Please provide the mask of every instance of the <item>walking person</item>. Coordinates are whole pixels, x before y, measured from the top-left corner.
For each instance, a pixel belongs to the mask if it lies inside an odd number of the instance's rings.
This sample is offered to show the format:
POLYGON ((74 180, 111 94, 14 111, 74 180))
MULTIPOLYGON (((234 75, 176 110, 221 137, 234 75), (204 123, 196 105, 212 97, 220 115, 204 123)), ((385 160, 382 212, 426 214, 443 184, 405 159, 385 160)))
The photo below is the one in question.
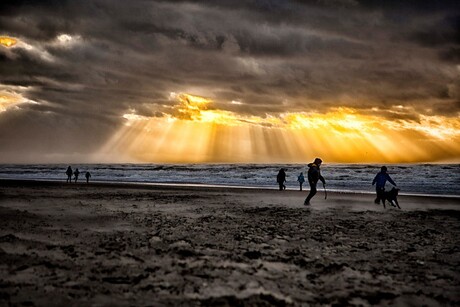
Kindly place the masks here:
POLYGON ((66 171, 67 178, 66 182, 68 183, 71 183, 72 177, 73 172, 71 166, 69 165, 66 171))
POLYGON ((310 205, 310 200, 314 197, 317 192, 317 188, 316 188, 318 180, 319 180, 325 185, 326 183, 320 172, 320 167, 322 163, 322 161, 320 158, 316 158, 313 163, 309 163, 308 165, 309 169, 307 174, 308 180, 310 187, 310 192, 304 202, 304 205, 310 205))
POLYGON ((281 168, 277 176, 277 182, 279 185, 279 190, 285 190, 286 188, 284 182, 286 182, 286 174, 284 169, 282 168, 281 168))
POLYGON ((303 173, 302 171, 298 177, 298 180, 297 180, 299 183, 300 187, 300 191, 302 191, 302 187, 304 182, 305 182, 305 179, 303 173))
POLYGON ((75 180, 75 184, 77 182, 78 178, 80 172, 79 171, 77 167, 76 170, 74 172, 75 180))
POLYGON ((384 197, 385 187, 386 181, 390 181, 389 182, 396 187, 396 184, 392 179, 387 172, 387 167, 382 165, 381 170, 381 171, 377 174, 373 180, 372 185, 376 184, 376 198, 374 202, 376 205, 380 204, 380 200, 382 200, 383 204, 384 208, 385 206, 385 195, 384 197))
POLYGON ((85 175, 86 179, 86 182, 89 183, 89 179, 91 176, 90 172, 88 170, 85 175))

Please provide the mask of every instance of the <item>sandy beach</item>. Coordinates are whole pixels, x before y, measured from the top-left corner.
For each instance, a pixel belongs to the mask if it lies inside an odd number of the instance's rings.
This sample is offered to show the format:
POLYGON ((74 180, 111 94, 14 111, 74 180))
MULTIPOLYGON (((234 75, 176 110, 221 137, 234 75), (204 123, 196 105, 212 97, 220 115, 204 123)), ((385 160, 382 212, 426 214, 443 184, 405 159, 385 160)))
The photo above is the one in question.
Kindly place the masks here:
POLYGON ((2 180, 0 186, 0 305, 49 306, 154 306, 249 305, 306 306, 341 305, 460 306, 460 199, 411 196, 399 196, 402 210, 374 205, 372 195, 329 193, 326 201, 320 189, 310 208, 302 205, 308 192, 248 189, 124 184, 68 184, 56 182, 10 181, 2 180))

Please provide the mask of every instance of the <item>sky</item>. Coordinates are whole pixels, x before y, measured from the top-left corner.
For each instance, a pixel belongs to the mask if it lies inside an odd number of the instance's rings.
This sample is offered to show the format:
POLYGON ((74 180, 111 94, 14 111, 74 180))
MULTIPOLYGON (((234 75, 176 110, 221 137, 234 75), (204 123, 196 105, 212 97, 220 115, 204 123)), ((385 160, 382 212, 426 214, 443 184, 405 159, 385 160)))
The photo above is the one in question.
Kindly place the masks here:
POLYGON ((110 0, 82 1, 58 0, 2 0, 0 4, 0 163, 73 163, 118 162, 181 163, 236 162, 251 163, 308 162, 319 156, 326 162, 363 163, 460 162, 460 5, 458 1, 296 0, 224 0, 186 1, 110 0))

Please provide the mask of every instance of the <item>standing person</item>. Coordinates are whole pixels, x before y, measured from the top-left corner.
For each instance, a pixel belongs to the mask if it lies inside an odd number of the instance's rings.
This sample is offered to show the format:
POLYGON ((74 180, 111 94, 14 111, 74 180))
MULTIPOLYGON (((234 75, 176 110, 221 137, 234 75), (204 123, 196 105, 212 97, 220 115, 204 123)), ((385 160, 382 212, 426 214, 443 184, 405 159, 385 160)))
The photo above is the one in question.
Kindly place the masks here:
POLYGON ((67 178, 66 182, 69 183, 71 183, 72 177, 71 179, 73 172, 71 166, 69 165, 66 171, 67 178))
POLYGON ((320 158, 316 158, 313 163, 309 163, 308 166, 309 167, 308 174, 308 180, 310 187, 310 192, 304 202, 304 205, 310 205, 310 201, 314 196, 317 192, 317 188, 316 187, 318 180, 321 180, 324 186, 326 183, 320 172, 320 165, 322 164, 322 160, 320 158))
POLYGON ((384 195, 385 189, 385 185, 387 180, 396 187, 396 183, 393 181, 387 172, 387 167, 385 166, 381 166, 381 171, 377 174, 373 180, 372 185, 376 184, 376 198, 374 202, 378 205, 382 199, 383 204, 384 208, 385 206, 385 199, 384 195))
POLYGON ((286 189, 286 185, 285 187, 284 183, 286 180, 286 174, 284 169, 282 168, 281 168, 277 176, 277 181, 279 185, 279 190, 284 190, 286 189))
POLYGON ((88 170, 85 175, 86 179, 86 182, 89 183, 89 179, 91 176, 90 172, 88 170))
POLYGON ((80 172, 79 171, 77 167, 76 170, 74 172, 75 180, 75 184, 77 182, 78 178, 80 172))
POLYGON ((304 182, 305 182, 305 179, 303 173, 302 171, 298 177, 298 180, 297 180, 299 183, 300 187, 300 191, 302 191, 302 187, 304 182))

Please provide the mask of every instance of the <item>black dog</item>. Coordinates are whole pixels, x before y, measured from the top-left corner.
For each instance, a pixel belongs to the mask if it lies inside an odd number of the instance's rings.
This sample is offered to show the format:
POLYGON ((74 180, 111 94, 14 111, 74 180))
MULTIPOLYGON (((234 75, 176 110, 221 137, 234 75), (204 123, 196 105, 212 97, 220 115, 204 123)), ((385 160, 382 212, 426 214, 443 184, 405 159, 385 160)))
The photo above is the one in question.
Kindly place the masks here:
POLYGON ((397 207, 396 206, 400 209, 401 209, 400 207, 397 199, 398 193, 400 189, 394 187, 389 191, 387 191, 383 192, 383 199, 382 199, 384 207, 385 207, 385 200, 387 200, 393 207, 397 207))

